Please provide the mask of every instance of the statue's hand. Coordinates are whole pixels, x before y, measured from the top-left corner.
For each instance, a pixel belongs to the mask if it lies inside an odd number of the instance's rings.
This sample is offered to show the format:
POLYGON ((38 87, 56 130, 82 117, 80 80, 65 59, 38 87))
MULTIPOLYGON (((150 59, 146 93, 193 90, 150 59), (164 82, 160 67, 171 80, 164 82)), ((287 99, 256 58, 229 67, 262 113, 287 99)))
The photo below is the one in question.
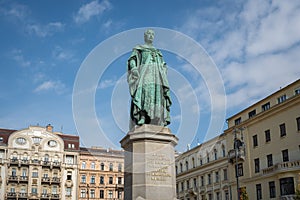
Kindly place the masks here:
POLYGON ((137 80, 139 77, 139 73, 137 69, 131 71, 132 77, 132 79, 137 80))

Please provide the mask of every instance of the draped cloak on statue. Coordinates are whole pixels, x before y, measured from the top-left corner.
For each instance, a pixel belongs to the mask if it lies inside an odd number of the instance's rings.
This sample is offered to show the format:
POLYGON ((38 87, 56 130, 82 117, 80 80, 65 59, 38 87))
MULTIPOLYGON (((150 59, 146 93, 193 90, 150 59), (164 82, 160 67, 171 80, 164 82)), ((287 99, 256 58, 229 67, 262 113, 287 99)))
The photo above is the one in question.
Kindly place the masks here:
POLYGON ((170 124, 170 107, 172 103, 171 101, 169 84, 167 78, 167 67, 161 52, 153 47, 149 47, 145 45, 139 45, 134 48, 130 57, 127 63, 127 81, 128 81, 131 98, 130 123, 130 130, 135 125, 151 124, 163 126, 170 124), (131 65, 133 59, 135 64, 136 65, 131 65))

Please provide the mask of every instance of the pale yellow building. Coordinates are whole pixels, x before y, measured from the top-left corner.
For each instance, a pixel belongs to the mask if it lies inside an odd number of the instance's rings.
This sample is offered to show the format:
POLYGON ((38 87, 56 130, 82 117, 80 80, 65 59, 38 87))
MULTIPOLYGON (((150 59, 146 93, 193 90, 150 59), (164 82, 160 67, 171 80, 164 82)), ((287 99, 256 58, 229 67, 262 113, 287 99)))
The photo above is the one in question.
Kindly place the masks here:
POLYGON ((228 165, 226 141, 224 135, 219 136, 199 145, 192 149, 183 153, 176 158, 175 169, 176 167, 176 186, 177 198, 181 200, 198 200, 202 199, 215 200, 229 200, 230 193, 229 189, 228 170, 228 165))
POLYGON ((94 200, 106 199, 123 200, 124 196, 124 152, 119 150, 106 149, 98 147, 93 147, 91 148, 81 148, 80 155, 79 178, 78 182, 79 186, 78 194, 79 198, 77 199, 81 200, 96 199, 94 200))
POLYGON ((233 116, 228 119, 228 129, 225 130, 227 145, 231 150, 231 157, 232 165, 229 171, 233 195, 233 199, 237 199, 235 168, 234 131, 237 131, 237 137, 245 144, 240 146, 240 156, 238 164, 239 178, 239 187, 244 189, 251 200, 260 199, 278 199, 282 200, 291 199, 295 196, 295 191, 300 189, 300 94, 300 80, 297 81, 283 88, 260 101, 233 116))
POLYGON ((14 130, 0 129, 0 199, 23 200, 27 199, 56 200, 62 199, 69 200, 76 200, 78 184, 77 177, 78 172, 79 140, 78 136, 67 135, 60 133, 54 133, 52 126, 48 125, 47 127, 31 126, 22 130, 14 130))

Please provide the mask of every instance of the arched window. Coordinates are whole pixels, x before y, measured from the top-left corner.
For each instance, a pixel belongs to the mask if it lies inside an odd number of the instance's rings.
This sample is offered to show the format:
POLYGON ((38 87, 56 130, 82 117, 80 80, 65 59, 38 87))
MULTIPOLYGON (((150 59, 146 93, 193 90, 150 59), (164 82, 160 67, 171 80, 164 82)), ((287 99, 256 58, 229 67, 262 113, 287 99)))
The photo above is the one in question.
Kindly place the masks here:
POLYGON ((183 167, 181 162, 180 165, 180 172, 183 172, 183 167))
POLYGON ((192 167, 195 168, 195 161, 193 156, 192 161, 192 167))
POLYGON ((226 150, 223 144, 222 149, 222 154, 224 158, 226 155, 226 150))
POLYGON ((103 172, 104 170, 104 163, 101 163, 100 166, 100 168, 103 172))
POLYGON ((218 150, 214 149, 214 159, 217 160, 218 156, 217 155, 217 151, 218 150))
POLYGON ((188 162, 187 160, 185 164, 186 166, 186 171, 189 169, 188 162))

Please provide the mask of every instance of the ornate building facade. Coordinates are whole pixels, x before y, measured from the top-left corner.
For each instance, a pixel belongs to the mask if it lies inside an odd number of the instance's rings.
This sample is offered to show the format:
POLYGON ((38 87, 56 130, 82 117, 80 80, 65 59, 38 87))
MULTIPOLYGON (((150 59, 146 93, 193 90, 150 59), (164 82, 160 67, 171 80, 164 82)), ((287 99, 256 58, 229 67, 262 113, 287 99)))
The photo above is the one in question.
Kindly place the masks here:
POLYGON ((106 149, 98 147, 94 147, 90 148, 81 148, 80 153, 79 178, 78 182, 79 188, 78 192, 79 200, 85 200, 92 199, 99 200, 103 199, 120 200, 124 198, 124 152, 118 150, 106 149))
POLYGON ((221 135, 217 137, 199 145, 192 149, 178 156, 175 163, 176 173, 177 177, 176 178, 177 198, 181 200, 195 200, 202 199, 229 200, 229 191, 228 168, 227 152, 225 136, 221 135))
POLYGON ((77 200, 77 191, 78 185, 77 176, 78 172, 79 144, 79 136, 65 135, 61 133, 54 133, 52 126, 48 125, 47 127, 31 126, 26 129, 20 130, 10 130, 0 129, 0 199, 23 200, 27 199, 54 200, 58 199, 77 200))

